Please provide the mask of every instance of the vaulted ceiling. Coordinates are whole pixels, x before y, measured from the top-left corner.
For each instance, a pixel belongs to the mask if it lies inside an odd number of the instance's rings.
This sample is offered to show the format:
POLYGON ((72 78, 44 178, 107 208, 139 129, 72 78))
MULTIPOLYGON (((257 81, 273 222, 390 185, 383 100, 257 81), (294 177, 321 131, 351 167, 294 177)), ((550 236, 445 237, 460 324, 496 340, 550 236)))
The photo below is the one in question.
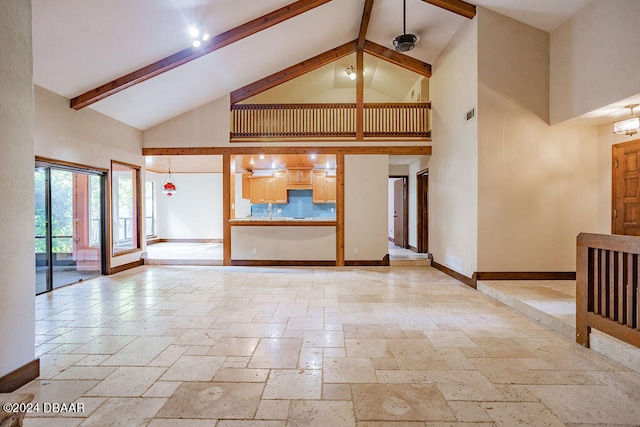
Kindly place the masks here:
MULTIPOLYGON (((191 47, 188 25, 198 24, 214 37, 292 4, 293 0, 97 0, 33 0, 34 83, 67 98, 71 99, 191 47)), ((146 129, 317 55, 358 39, 366 0, 330 0, 284 21, 226 45, 212 52, 104 98, 88 107, 139 129, 146 129)), ((434 4, 460 3, 460 0, 407 0, 407 31, 420 37, 416 48, 405 55, 432 64, 466 18, 434 4)), ((486 7, 544 30, 552 31, 591 0, 471 0, 467 3, 486 7)), ((402 0, 374 0, 366 35, 367 40, 391 50, 394 36, 402 33, 402 0)), ((371 87, 385 93, 392 90, 371 82, 371 87)))

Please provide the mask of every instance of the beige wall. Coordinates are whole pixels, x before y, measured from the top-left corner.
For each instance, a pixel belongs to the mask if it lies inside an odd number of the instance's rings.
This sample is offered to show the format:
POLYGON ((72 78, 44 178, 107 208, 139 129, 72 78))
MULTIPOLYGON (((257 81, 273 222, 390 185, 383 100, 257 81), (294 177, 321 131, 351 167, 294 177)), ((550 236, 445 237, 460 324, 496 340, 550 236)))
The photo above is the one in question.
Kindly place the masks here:
POLYGON ((217 147, 229 144, 230 126, 230 99, 227 95, 194 109, 143 132, 143 147, 217 147))
POLYGON ((0 378, 34 360, 35 352, 34 340, 35 330, 34 298, 35 292, 34 219, 33 215, 34 161, 33 138, 34 119, 32 46, 31 39, 31 2, 27 0, 14 0, 3 4, 0 20, 0 56, 2 63, 0 67, 0 125, 0 179, 4 184, 0 197, 0 378))
MULTIPOLYGON (((35 154, 42 157, 75 163, 92 167, 110 169, 112 159, 142 167, 141 178, 144 182, 144 160, 141 154, 142 133, 138 130, 99 113, 88 108, 78 111, 72 110, 67 99, 40 87, 35 86, 35 154)), ((111 258, 111 266, 114 267, 139 260, 142 250, 133 253, 111 258)))
POLYGON ((231 230, 231 260, 293 260, 336 261, 336 232, 334 226, 233 226, 231 230))
POLYGON ((345 206, 344 210, 345 218, 345 260, 369 260, 373 261, 382 260, 388 252, 388 206, 388 155, 345 155, 344 182, 345 206))
POLYGON ((596 128, 563 125, 551 127, 547 124, 548 94, 549 34, 483 8, 479 8, 478 40, 479 118, 478 271, 575 271, 575 240, 578 233, 596 229, 596 128))
POLYGON ((478 120, 465 122, 465 112, 477 105, 477 26, 478 19, 465 21, 433 65, 433 75, 430 80, 430 96, 433 104, 432 115, 433 154, 429 162, 429 193, 430 197, 429 248, 436 262, 445 265, 469 277, 476 271, 477 259, 478 183, 478 120))
POLYGON ((640 14, 640 0, 593 0, 551 35, 551 97, 550 112, 551 124, 559 123, 634 95, 640 94, 640 54, 638 54, 638 41, 640 37, 640 26, 637 19, 640 14))

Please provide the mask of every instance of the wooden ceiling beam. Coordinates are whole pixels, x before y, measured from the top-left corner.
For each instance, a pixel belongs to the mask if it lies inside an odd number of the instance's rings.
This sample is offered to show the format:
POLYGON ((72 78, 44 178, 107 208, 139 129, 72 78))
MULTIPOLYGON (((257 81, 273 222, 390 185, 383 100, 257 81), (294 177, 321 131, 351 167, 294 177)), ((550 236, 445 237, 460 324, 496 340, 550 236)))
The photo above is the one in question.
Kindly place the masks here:
POLYGON ((350 54, 356 51, 357 43, 357 39, 343 45, 301 62, 285 69, 234 91, 230 95, 230 102, 232 105, 286 82, 350 54))
POLYGON ((357 48, 361 52, 364 48, 364 44, 366 39, 366 35, 373 5, 374 0, 366 0, 363 12, 358 39, 358 43, 357 48))
POLYGON ((364 52, 376 57, 382 59, 426 77, 431 77, 431 65, 385 47, 370 41, 366 40, 364 46, 364 52))
POLYGON ((75 97, 70 102, 70 107, 76 110, 81 109, 127 88, 194 60, 228 45, 308 11, 329 2, 330 0, 300 0, 211 38, 199 48, 188 48, 130 73, 75 97))
POLYGON ((422 0, 425 2, 447 10, 469 19, 473 19, 476 14, 476 6, 461 0, 422 0))

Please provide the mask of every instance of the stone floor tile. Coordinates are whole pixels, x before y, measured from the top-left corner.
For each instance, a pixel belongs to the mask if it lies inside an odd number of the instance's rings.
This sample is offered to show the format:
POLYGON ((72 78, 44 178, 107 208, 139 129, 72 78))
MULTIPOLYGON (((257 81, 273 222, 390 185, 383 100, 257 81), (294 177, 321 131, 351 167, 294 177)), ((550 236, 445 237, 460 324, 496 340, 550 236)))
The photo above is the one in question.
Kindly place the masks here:
POLYGON ((212 380, 218 370, 222 365, 225 359, 225 356, 189 356, 183 355, 167 370, 162 377, 162 381, 208 381, 212 380))
POLYGON ((260 340, 259 338, 235 338, 224 337, 219 339, 211 348, 207 354, 209 355, 232 356, 252 356, 260 340))
POLYGON ((330 383, 371 383, 378 382, 372 365, 370 359, 366 358, 325 358, 323 370, 324 372, 324 381, 330 383))
POLYGON ((486 422, 490 423, 494 420, 488 415, 481 402, 473 401, 448 401, 448 405, 454 413, 458 421, 471 423, 486 422))
POLYGON ((301 348, 297 367, 300 369, 322 369, 323 365, 323 351, 321 348, 305 347, 301 348))
POLYGON ((636 394, 633 398, 610 386, 540 385, 530 385, 526 387, 564 423, 601 424, 625 424, 638 425, 640 421, 640 395, 636 394), (607 405, 600 404, 601 398, 607 398, 607 405))
POLYGON ((322 390, 322 370, 308 370, 296 369, 294 370, 271 370, 262 397, 265 399, 320 399, 322 390))
POLYGON ((296 368, 297 366, 301 344, 301 339, 293 338, 263 338, 258 345, 248 365, 251 368, 264 368, 277 369, 296 368))
POLYGON ((340 330, 325 330, 321 331, 304 331, 303 338, 302 347, 316 347, 320 348, 329 347, 344 347, 344 333, 340 330))
POLYGON ((158 413, 158 417, 163 418, 225 419, 249 419, 253 417, 257 408, 264 385, 260 383, 235 383, 213 382, 187 382, 182 384, 174 394, 166 403, 158 413))
POLYGON ((217 427, 286 427, 287 423, 285 421, 267 420, 221 420, 217 425, 217 427))
POLYGON ((508 427, 515 426, 540 426, 563 427, 564 423, 559 419, 547 408, 542 404, 538 402, 511 402, 507 403, 501 402, 487 402, 482 405, 487 413, 494 421, 497 426, 504 426, 508 427))
POLYGON ((217 420, 209 419, 205 420, 189 419, 154 419, 149 423, 147 427, 209 427, 214 426, 217 420))
POLYGON ((140 425, 145 425, 150 422, 166 401, 166 399, 158 398, 110 398, 81 424, 84 426, 93 427, 91 426, 100 427, 110 426, 117 427, 128 427, 140 425))
POLYGON ((356 420, 402 421, 455 421, 456 417, 449 407, 446 401, 438 389, 434 384, 353 384, 352 389, 356 420))
POLYGON ((322 400, 351 400, 352 397, 351 392, 351 384, 338 384, 324 383, 322 391, 322 400))
POLYGON ((213 380, 217 382, 241 382, 245 383, 250 382, 265 382, 269 374, 269 369, 255 369, 233 368, 227 368, 223 367, 218 370, 213 380))
POLYGON ((340 401, 320 401, 306 400, 304 401, 292 401, 291 404, 288 422, 288 427, 322 427, 333 426, 348 427, 355 426, 353 407, 352 402, 340 401))
POLYGON ((288 417, 290 404, 290 400, 261 400, 258 407, 255 418, 261 420, 286 420, 288 417))
POLYGON ((171 397, 178 388, 182 383, 180 382, 157 381, 148 389, 142 397, 171 397))
POLYGON ((87 396, 102 396, 125 397, 138 397, 143 395, 160 377, 165 372, 165 368, 159 367, 119 367, 111 374, 86 393, 87 396))

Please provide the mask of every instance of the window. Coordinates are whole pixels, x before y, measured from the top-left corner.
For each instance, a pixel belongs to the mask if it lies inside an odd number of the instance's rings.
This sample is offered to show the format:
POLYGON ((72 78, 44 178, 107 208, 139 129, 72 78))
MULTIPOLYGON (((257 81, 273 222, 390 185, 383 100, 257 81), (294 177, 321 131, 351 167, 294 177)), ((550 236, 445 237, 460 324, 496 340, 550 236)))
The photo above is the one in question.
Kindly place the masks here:
POLYGON ((140 212, 139 188, 139 169, 138 167, 115 162, 112 162, 112 171, 111 188, 112 198, 111 202, 112 210, 112 234, 113 254, 115 255, 129 252, 140 248, 139 216, 140 212))
POLYGON ((145 192, 145 223, 146 237, 152 237, 156 236, 155 223, 155 181, 146 181, 145 192))

